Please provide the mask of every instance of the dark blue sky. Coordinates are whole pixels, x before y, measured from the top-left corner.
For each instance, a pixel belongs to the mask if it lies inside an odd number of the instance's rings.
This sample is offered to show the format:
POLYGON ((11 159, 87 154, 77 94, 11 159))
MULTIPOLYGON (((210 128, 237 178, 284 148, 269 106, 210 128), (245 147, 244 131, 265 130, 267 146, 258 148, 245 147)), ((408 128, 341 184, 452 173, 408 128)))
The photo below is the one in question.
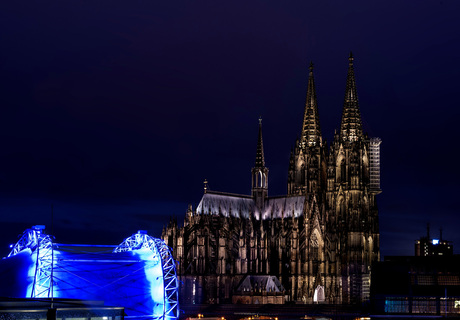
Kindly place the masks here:
POLYGON ((425 233, 426 223, 430 221, 434 237, 442 226, 444 237, 454 241, 456 252, 460 252, 460 221, 458 203, 460 172, 457 167, 459 133, 460 43, 459 2, 455 0, 431 1, 271 1, 3 1, 0 6, 0 207, 3 230, 0 236, 0 252, 6 253, 8 244, 16 242, 18 234, 35 223, 51 226, 51 204, 54 204, 54 233, 58 242, 117 244, 140 228, 159 238, 163 224, 174 214, 182 221, 188 203, 198 204, 206 177, 214 190, 242 193, 250 193, 250 171, 255 159, 258 116, 263 116, 265 154, 270 173, 270 195, 285 194, 290 149, 301 129, 309 62, 314 61, 320 118, 323 135, 329 142, 339 126, 345 87, 348 53, 353 50, 361 111, 366 132, 382 139, 382 193, 379 197, 381 244, 382 255, 413 254, 413 241, 425 233))

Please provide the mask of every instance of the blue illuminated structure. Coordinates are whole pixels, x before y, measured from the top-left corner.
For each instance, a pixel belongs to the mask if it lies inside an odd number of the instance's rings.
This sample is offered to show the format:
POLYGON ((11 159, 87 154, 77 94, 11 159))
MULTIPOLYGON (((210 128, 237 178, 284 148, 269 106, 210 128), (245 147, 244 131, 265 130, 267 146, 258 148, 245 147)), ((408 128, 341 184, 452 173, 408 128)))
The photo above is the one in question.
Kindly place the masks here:
POLYGON ((175 262, 171 250, 162 240, 151 237, 144 231, 140 231, 125 240, 118 246, 84 245, 74 245, 53 243, 53 237, 44 233, 44 226, 35 226, 24 232, 21 238, 14 246, 8 257, 0 261, 0 279, 4 284, 9 281, 13 284, 0 286, 0 295, 19 298, 57 298, 95 300, 104 300, 107 305, 124 306, 128 318, 136 318, 174 320, 178 318, 179 311, 178 296, 178 285, 175 262))
MULTIPOLYGON (((137 250, 146 250, 151 251, 154 255, 154 259, 158 259, 160 261, 163 272, 162 278, 164 291, 158 296, 159 300, 163 296, 163 303, 155 305, 161 310, 154 309, 154 314, 164 314, 164 319, 177 319, 179 310, 178 293, 178 283, 176 273, 175 262, 170 248, 165 244, 163 240, 157 239, 150 236, 144 231, 142 230, 128 238, 113 251, 116 252, 123 252, 137 250)), ((154 290, 151 295, 157 294, 154 290)))
POLYGON ((53 271, 53 242, 50 236, 44 233, 45 226, 41 225, 37 225, 25 231, 20 239, 13 248, 8 257, 13 256, 27 249, 31 251, 33 261, 35 261, 35 265, 33 269, 33 281, 31 287, 29 284, 27 291, 27 297, 34 298, 47 298, 51 297, 50 292, 51 292, 53 271))

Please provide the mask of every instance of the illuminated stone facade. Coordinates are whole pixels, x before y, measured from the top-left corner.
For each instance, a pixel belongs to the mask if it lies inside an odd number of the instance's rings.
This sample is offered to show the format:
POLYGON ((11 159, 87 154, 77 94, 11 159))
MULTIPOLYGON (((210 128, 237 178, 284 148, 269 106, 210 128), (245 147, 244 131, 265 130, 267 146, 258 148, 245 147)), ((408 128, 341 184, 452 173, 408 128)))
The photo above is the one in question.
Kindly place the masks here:
MULTIPOLYGON (((182 227, 174 220, 164 229, 162 237, 173 250, 179 263, 177 273, 181 282, 180 291, 181 303, 235 303, 234 295, 240 297, 239 302, 252 301, 249 297, 254 296, 255 288, 251 288, 246 291, 237 290, 247 275, 275 277, 282 285, 281 293, 286 301, 295 301, 301 303, 323 302, 328 303, 355 303, 367 300, 369 296, 370 272, 372 262, 380 260, 378 212, 375 196, 380 193, 380 168, 379 152, 380 138, 369 139, 363 132, 355 82, 352 56, 350 55, 345 97, 341 126, 330 146, 322 140, 312 66, 310 66, 305 113, 300 137, 291 153, 288 175, 287 195, 280 197, 268 197, 268 170, 265 166, 262 135, 262 125, 260 121, 255 165, 252 171, 252 195, 239 195, 210 191, 205 183, 204 195, 195 211, 189 207, 182 227)), ((263 293, 264 289, 258 288, 258 295, 275 295, 271 292, 263 293)))

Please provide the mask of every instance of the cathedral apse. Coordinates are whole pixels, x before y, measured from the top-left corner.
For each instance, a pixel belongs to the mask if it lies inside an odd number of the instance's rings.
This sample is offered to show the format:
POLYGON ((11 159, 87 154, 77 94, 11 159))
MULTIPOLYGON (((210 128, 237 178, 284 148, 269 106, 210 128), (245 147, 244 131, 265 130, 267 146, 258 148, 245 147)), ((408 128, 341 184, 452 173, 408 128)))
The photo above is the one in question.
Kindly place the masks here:
POLYGON ((274 197, 268 195, 269 170, 265 165, 261 118, 259 125, 255 164, 251 171, 252 191, 250 195, 241 195, 210 190, 205 182, 204 194, 196 210, 189 206, 182 226, 176 220, 172 220, 163 231, 162 238, 173 250, 178 265, 177 274, 180 284, 180 302, 185 304, 204 303, 232 303, 253 304, 294 302, 299 303, 322 303, 345 304, 359 303, 369 299, 371 264, 380 259, 378 211, 376 197, 380 192, 380 139, 369 137, 363 131, 354 72, 354 58, 350 53, 341 123, 330 145, 323 140, 320 125, 313 70, 310 64, 304 116, 302 122, 300 137, 291 151, 287 182, 287 195, 274 197))

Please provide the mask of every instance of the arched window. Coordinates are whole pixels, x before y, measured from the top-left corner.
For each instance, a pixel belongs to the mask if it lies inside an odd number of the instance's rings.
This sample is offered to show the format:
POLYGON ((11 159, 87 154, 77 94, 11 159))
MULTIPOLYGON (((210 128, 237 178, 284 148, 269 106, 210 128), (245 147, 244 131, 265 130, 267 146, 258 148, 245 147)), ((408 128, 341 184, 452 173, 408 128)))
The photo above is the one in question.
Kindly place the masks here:
POLYGON ((340 164, 340 171, 341 181, 339 182, 345 182, 347 178, 346 177, 346 166, 345 161, 343 158, 340 164))
POLYGON ((310 243, 310 255, 312 262, 312 272, 315 276, 318 272, 320 262, 319 249, 319 243, 317 235, 315 231, 313 231, 312 237, 310 243))
POLYGON ((340 196, 338 200, 337 208, 337 212, 339 220, 341 220, 345 219, 346 210, 344 198, 343 196, 340 196))
POLYGON ((306 184, 305 173, 305 167, 302 163, 301 170, 301 184, 304 185, 306 184))
POLYGON ((370 265, 372 264, 374 248, 373 238, 369 236, 368 241, 368 264, 370 265))
POLYGON ((365 182, 369 181, 369 164, 367 154, 366 152, 363 156, 363 178, 365 182))
POLYGON ((341 152, 338 156, 336 163, 336 182, 340 183, 341 182, 345 181, 345 170, 342 170, 342 166, 343 166, 345 162, 344 160, 344 156, 341 152))

